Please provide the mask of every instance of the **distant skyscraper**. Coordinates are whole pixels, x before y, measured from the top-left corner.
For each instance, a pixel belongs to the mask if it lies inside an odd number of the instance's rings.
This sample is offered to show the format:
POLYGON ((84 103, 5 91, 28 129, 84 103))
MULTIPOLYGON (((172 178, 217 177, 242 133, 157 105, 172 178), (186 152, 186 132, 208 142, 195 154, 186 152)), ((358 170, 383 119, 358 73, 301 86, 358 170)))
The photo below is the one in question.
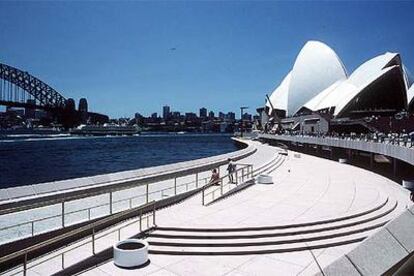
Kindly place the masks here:
POLYGON ((163 119, 168 119, 170 115, 170 106, 166 105, 163 107, 163 119))
POLYGON ((197 114, 196 114, 192 112, 187 112, 189 113, 185 113, 185 119, 188 120, 195 120, 197 118, 197 114))
POLYGON ((235 113, 233 112, 228 112, 226 118, 226 119, 230 121, 234 121, 235 119, 235 113))
POLYGON ((88 104, 86 98, 81 98, 79 102, 78 111, 83 112, 88 112, 88 104))
POLYGON ((207 109, 203 107, 204 108, 200 108, 199 113, 199 117, 202 118, 206 118, 207 116, 207 109))
POLYGON ((179 120, 181 115, 180 112, 176 111, 177 112, 172 112, 172 118, 176 120, 179 120))
POLYGON ((223 112, 219 112, 219 113, 218 117, 222 120, 226 119, 225 118, 225 114, 223 112))
POLYGON ((252 115, 248 113, 244 113, 242 117, 242 120, 247 121, 252 121, 252 115))
POLYGON ((158 115, 156 112, 151 114, 151 118, 155 119, 159 116, 158 115))
POLYGON ((213 119, 215 116, 214 112, 212 111, 210 111, 208 117, 211 119, 213 119))

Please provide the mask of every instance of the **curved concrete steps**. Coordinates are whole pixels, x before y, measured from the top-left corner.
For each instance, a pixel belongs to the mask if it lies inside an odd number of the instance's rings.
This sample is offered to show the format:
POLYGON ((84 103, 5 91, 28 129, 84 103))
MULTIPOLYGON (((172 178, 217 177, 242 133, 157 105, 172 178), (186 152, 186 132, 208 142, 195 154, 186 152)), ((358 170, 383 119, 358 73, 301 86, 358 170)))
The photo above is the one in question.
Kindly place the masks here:
POLYGON ((150 253, 155 254, 182 255, 231 255, 262 254, 282 252, 287 252, 329 247, 357 242, 361 241, 383 226, 395 216, 395 212, 403 208, 397 201, 386 198, 376 206, 370 209, 336 218, 304 223, 258 227, 224 228, 188 228, 166 227, 157 227, 155 231, 149 234, 148 239, 150 246, 150 253))
POLYGON ((253 171, 253 175, 256 176, 263 173, 270 173, 274 171, 282 165, 286 158, 286 156, 287 155, 277 154, 278 155, 269 162, 258 168, 253 171))

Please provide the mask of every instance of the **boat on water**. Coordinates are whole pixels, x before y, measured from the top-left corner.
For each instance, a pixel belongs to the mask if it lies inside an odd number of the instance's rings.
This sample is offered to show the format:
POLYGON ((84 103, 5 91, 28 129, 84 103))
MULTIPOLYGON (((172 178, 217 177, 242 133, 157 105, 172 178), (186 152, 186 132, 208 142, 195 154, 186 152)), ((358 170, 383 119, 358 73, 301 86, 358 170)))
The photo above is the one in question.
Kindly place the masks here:
POLYGON ((39 138, 43 138, 60 137, 69 136, 69 133, 64 131, 59 128, 51 127, 44 127, 17 127, 5 129, 0 129, 0 139, 18 139, 39 138))
POLYGON ((112 124, 105 124, 103 125, 80 125, 79 127, 75 128, 70 131, 71 135, 94 136, 131 136, 140 134, 141 130, 139 126, 128 126, 112 124))

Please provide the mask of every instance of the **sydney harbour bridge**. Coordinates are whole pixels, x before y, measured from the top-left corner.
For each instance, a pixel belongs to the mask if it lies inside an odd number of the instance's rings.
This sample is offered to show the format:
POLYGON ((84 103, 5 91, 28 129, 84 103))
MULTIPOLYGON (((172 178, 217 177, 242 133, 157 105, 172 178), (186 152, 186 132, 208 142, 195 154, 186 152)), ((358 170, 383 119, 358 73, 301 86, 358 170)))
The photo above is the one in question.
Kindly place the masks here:
POLYGON ((86 99, 81 100, 78 111, 76 110, 75 103, 71 98, 67 99, 59 92, 41 80, 35 77, 27 72, 5 64, 0 63, 0 105, 10 107, 25 108, 25 110, 44 110, 52 120, 66 127, 72 127, 79 124, 83 121, 87 120, 93 123, 103 123, 109 120, 106 115, 90 112, 88 113, 86 99))

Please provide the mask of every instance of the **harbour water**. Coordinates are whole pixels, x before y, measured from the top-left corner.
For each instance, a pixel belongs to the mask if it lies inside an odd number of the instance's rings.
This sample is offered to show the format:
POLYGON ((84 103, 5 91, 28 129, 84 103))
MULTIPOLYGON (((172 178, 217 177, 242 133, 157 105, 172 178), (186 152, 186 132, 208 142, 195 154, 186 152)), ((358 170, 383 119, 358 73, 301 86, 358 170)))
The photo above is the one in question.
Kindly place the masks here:
POLYGON ((15 139, 0 140, 0 188, 11 187, 95 175, 142 168, 173 163, 222 154, 237 150, 229 135, 209 134, 145 134, 140 136, 126 137, 70 137, 15 139))

